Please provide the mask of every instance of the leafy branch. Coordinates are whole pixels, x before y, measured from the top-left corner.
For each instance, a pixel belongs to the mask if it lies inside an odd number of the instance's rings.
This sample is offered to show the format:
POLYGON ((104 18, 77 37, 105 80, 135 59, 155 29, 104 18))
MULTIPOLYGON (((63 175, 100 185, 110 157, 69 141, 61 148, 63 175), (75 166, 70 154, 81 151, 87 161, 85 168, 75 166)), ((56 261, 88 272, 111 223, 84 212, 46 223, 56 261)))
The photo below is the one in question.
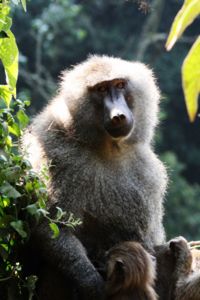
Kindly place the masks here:
MULTIPOLYGON (((32 299, 37 278, 33 275, 23 278, 23 267, 20 261, 19 254, 19 248, 27 242, 31 234, 32 228, 43 218, 47 218, 52 234, 52 238, 56 238, 59 234, 59 226, 65 226, 73 228, 81 223, 80 219, 75 219, 72 214, 66 220, 66 212, 63 212, 61 208, 57 208, 57 212, 55 218, 51 218, 46 205, 48 200, 46 185, 32 169, 30 162, 26 159, 18 151, 20 139, 24 130, 28 124, 29 119, 26 113, 26 107, 31 103, 27 100, 23 101, 17 98, 16 87, 18 76, 18 67, 19 53, 14 34, 11 32, 12 20, 10 13, 11 3, 16 5, 21 3, 26 12, 26 0, 11 0, 13 1, 3 0, 0 3, 0 59, 3 65, 5 74, 5 84, 0 85, 0 283, 7 283, 1 286, 1 291, 8 299, 14 286, 15 292, 22 293, 24 289, 28 290, 30 300, 32 299)), ((43 178, 48 179, 45 169, 44 170, 43 178)))

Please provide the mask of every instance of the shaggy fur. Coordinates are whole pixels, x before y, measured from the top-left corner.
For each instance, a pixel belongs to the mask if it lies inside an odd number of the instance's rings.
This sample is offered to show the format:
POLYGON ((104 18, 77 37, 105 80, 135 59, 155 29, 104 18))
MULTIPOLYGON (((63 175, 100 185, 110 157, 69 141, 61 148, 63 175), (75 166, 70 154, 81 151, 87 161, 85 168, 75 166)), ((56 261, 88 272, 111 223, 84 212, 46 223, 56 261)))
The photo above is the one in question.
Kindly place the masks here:
POLYGON ((108 256, 107 279, 107 290, 108 300, 156 300, 157 296, 153 288, 154 283, 155 279, 155 263, 153 262, 153 258, 139 243, 130 241, 122 243, 112 248, 109 252, 108 256))
POLYGON ((181 237, 174 239, 164 245, 156 247, 155 251, 157 259, 157 281, 156 285, 158 294, 160 299, 165 300, 200 300, 200 267, 199 263, 200 259, 200 251, 195 249, 190 250, 187 242, 184 238, 181 237))
POLYGON ((71 278, 81 295, 87 299, 97 299, 102 290, 103 281, 97 269, 101 263, 105 252, 115 244, 127 240, 139 241, 147 249, 151 249, 155 246, 164 242, 165 236, 162 223, 163 213, 163 198, 165 193, 167 178, 165 168, 154 153, 151 144, 155 127, 158 122, 157 118, 159 99, 159 91, 157 87, 151 70, 141 63, 124 61, 118 58, 103 56, 92 56, 87 60, 64 73, 58 94, 34 120, 24 135, 23 142, 24 148, 35 170, 39 171, 43 163, 49 165, 49 177, 48 186, 49 200, 48 204, 53 214, 55 206, 59 206, 68 213, 74 213, 75 217, 80 217, 84 222, 73 231, 61 228, 59 238, 52 241, 48 228, 45 224, 41 224, 34 233, 35 243, 47 264, 51 264, 59 270, 64 278, 71 278), (103 127, 103 109, 96 106, 90 95, 90 88, 99 82, 111 80, 116 78, 126 79, 129 87, 129 96, 135 100, 132 110, 134 118, 134 127, 129 136, 125 138, 112 139, 103 127), (94 222, 92 226, 86 221, 89 214, 94 222))

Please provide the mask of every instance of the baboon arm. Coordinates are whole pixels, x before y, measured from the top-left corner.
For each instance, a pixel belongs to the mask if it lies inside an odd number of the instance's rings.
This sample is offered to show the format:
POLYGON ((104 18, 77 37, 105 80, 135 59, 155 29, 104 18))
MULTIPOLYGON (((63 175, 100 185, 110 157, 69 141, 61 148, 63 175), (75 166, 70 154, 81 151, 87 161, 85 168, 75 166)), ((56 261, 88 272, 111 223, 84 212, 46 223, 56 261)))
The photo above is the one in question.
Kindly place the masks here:
POLYGON ((192 274, 186 278, 180 279, 177 283, 176 291, 176 295, 175 299, 178 300, 199 300, 200 298, 200 273, 198 272, 192 274))
POLYGON ((100 299, 104 289, 104 283, 102 278, 89 259, 83 246, 79 240, 68 230, 61 228, 60 233, 58 237, 52 240, 50 229, 46 226, 41 227, 37 230, 36 235, 37 243, 39 243, 39 248, 44 258, 52 264, 66 276, 66 283, 68 278, 72 279, 75 285, 79 291, 81 295, 81 299, 100 299))

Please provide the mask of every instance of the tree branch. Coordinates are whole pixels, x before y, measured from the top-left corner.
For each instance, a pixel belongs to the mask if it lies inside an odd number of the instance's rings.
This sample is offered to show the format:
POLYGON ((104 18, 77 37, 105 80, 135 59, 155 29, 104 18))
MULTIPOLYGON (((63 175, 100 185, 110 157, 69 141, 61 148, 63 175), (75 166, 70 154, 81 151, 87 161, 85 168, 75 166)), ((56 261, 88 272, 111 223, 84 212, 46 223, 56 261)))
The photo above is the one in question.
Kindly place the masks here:
POLYGON ((150 43, 151 44, 152 43, 152 39, 156 32, 157 32, 162 14, 165 2, 165 0, 154 0, 151 6, 151 11, 143 27, 141 34, 140 39, 137 46, 136 55, 135 55, 137 60, 143 60, 144 55, 150 43))

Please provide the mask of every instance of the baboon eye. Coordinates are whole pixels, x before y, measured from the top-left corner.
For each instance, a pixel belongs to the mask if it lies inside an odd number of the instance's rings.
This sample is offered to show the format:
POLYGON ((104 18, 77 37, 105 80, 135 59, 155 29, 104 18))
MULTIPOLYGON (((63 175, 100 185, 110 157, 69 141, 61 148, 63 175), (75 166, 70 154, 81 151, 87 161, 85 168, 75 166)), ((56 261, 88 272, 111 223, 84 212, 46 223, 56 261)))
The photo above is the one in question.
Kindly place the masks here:
POLYGON ((99 86, 97 89, 98 92, 102 93, 107 91, 107 87, 105 86, 99 86))
POLYGON ((125 87, 125 82, 123 81, 121 81, 116 84, 116 88, 120 89, 124 89, 125 87))

